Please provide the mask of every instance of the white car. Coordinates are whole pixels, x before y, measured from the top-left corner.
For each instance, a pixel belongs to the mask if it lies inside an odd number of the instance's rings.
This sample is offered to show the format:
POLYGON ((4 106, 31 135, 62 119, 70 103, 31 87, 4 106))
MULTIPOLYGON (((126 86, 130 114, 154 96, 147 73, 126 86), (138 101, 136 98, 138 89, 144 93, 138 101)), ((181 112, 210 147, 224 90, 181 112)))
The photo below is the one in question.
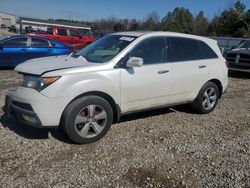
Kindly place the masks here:
POLYGON ((226 61, 220 51, 215 40, 197 36, 167 32, 123 32, 111 34, 102 38, 78 52, 67 56, 50 57, 31 60, 17 66, 15 70, 24 76, 23 82, 6 96, 6 108, 8 112, 14 112, 23 123, 36 127, 57 127, 62 126, 64 130, 75 143, 90 143, 98 140, 106 134, 113 122, 118 121, 122 115, 138 111, 187 103, 191 103, 196 112, 204 114, 211 112, 216 106, 219 99, 226 90, 228 82, 226 61))

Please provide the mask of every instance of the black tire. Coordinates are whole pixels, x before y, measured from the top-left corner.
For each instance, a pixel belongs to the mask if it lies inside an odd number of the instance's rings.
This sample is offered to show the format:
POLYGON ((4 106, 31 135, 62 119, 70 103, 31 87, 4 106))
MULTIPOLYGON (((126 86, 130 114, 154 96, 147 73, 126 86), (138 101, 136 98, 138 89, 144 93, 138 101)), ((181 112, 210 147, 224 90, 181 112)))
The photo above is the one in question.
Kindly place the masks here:
POLYGON ((218 102, 219 96, 219 91, 218 87, 215 83, 211 82, 207 82, 201 89, 197 97, 193 103, 192 102, 191 106, 196 113, 201 114, 207 114, 213 111, 216 106, 218 102), (210 104, 213 104, 212 107, 207 105, 207 102, 205 102, 206 99, 209 99, 205 97, 205 92, 207 91, 214 91, 214 96, 216 96, 216 99, 210 104), (204 102, 205 106, 207 106, 208 107, 204 107, 203 102, 204 102), (210 107, 212 108, 209 108, 210 107))
MULTIPOLYGON (((113 111, 109 103, 104 99, 100 97, 96 96, 88 96, 77 99, 69 104, 66 108, 63 115, 62 121, 62 125, 63 129, 65 132, 74 143, 81 144, 85 144, 95 142, 104 137, 110 128, 113 121, 113 111), (85 127, 87 123, 82 123, 76 124, 76 118, 80 116, 84 112, 85 116, 82 117, 86 119, 86 118, 90 119, 89 114, 87 116, 85 113, 86 110, 88 114, 89 112, 89 107, 92 106, 96 106, 97 110, 99 108, 105 112, 106 112, 106 117, 104 122, 103 123, 102 129, 97 135, 90 137, 83 137, 80 133, 81 131, 78 125, 85 127)), ((89 124, 92 124, 88 122, 88 128, 89 127, 87 132, 91 131, 90 129, 94 129, 92 131, 95 134, 94 130, 98 130, 93 128, 95 127, 89 124)), ((94 121, 98 122, 96 121, 98 120, 93 120, 94 121)))

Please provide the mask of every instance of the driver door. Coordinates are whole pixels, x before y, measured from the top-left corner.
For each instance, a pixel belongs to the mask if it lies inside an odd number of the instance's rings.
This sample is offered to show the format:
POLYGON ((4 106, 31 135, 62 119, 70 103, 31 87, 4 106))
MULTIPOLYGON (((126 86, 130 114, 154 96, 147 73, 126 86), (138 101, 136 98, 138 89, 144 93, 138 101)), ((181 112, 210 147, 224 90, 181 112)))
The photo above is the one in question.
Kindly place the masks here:
POLYGON ((130 57, 139 57, 143 59, 144 63, 142 67, 137 67, 127 68, 121 69, 121 103, 123 112, 134 111, 141 109, 149 108, 166 105, 169 101, 168 102, 168 97, 170 92, 171 70, 171 66, 167 62, 167 52, 166 37, 154 37, 145 40, 138 44, 127 56, 130 57))

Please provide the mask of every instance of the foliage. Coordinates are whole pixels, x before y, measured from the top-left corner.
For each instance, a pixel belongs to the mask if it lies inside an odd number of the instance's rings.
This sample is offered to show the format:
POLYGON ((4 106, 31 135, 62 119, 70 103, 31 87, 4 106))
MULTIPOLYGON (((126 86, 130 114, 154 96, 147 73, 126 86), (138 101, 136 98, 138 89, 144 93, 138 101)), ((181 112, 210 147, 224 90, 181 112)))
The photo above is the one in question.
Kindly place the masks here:
POLYGON ((171 11, 167 12, 167 13, 161 20, 159 14, 155 11, 148 14, 143 21, 135 19, 118 19, 113 16, 105 19, 96 20, 91 22, 78 21, 70 20, 58 20, 56 21, 67 22, 78 24, 90 25, 94 31, 96 30, 108 32, 118 31, 122 31, 149 30, 155 30, 172 31, 177 32, 194 34, 204 36, 221 36, 244 37, 250 37, 250 9, 246 11, 246 6, 238 0, 233 6, 223 11, 219 14, 215 16, 210 20, 206 18, 203 11, 200 11, 197 15, 193 15, 189 10, 182 7, 178 7, 171 11))

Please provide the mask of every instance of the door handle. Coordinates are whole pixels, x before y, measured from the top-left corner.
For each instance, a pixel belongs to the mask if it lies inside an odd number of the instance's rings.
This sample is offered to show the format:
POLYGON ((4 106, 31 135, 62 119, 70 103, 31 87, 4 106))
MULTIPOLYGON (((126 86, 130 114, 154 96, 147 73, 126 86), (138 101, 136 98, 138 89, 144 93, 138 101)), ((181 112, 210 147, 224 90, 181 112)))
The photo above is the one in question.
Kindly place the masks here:
POLYGON ((26 49, 22 49, 19 51, 25 52, 28 50, 26 49))
POLYGON ((206 68, 208 66, 204 65, 200 65, 199 68, 200 69, 206 68))
POLYGON ((169 72, 169 70, 162 70, 158 71, 158 74, 165 74, 169 72))

